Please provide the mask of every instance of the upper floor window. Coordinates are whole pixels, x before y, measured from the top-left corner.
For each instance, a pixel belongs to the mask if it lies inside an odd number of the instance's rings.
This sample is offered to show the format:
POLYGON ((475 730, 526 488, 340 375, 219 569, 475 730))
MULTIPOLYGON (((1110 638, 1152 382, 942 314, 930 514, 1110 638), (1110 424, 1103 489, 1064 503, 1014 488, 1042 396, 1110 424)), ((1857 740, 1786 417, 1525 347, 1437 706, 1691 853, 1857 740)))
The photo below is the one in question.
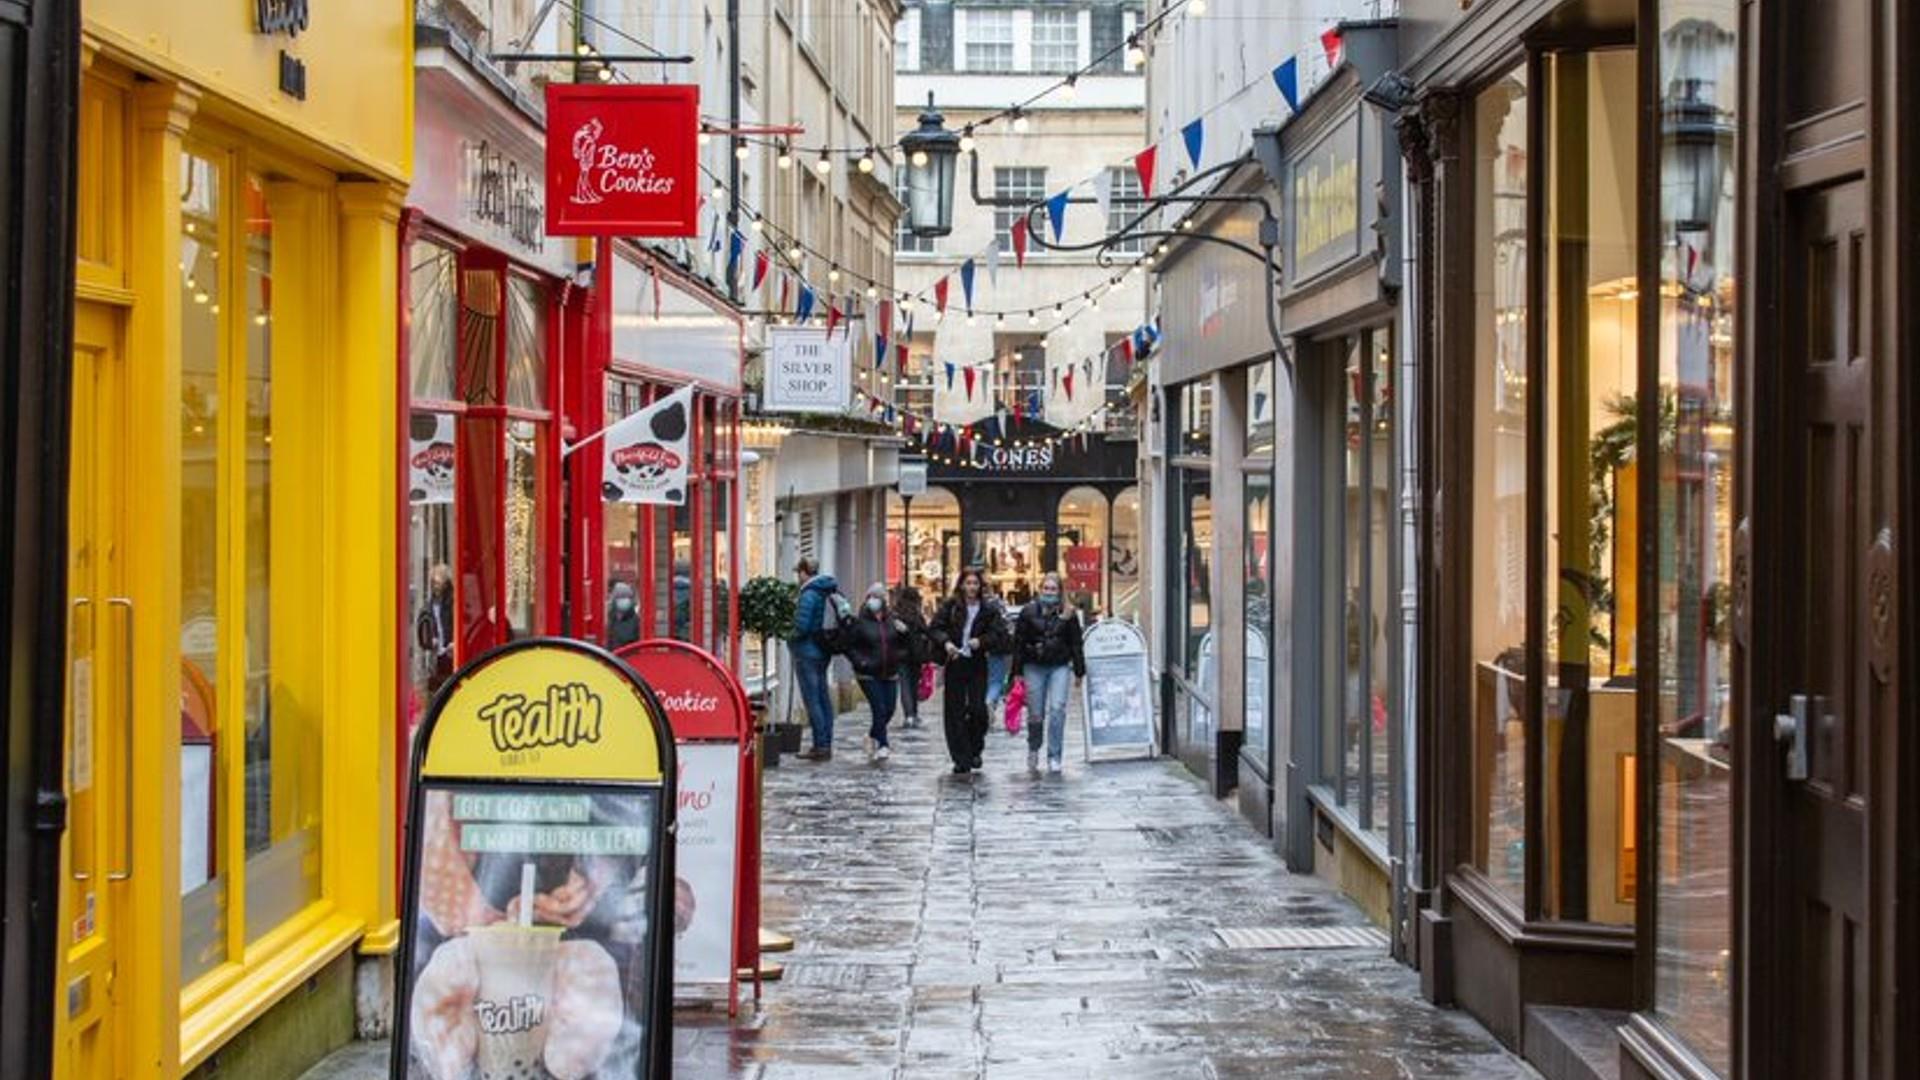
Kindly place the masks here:
POLYGON ((895 70, 905 72, 919 71, 920 65, 921 11, 917 8, 908 8, 895 26, 895 70))
POLYGON ((967 70, 977 72, 1007 72, 1014 70, 1014 26, 1013 11, 1006 9, 968 9, 966 22, 965 61, 967 70))
POLYGON ((1031 67, 1035 72, 1065 73, 1077 70, 1080 65, 1079 48, 1080 15, 1076 10, 1037 9, 1032 14, 1031 67))
POLYGON ((994 194, 997 199, 1018 199, 1023 201, 1016 207, 995 207, 995 241, 1003 253, 1012 253, 1011 228, 1014 222, 1025 215, 1029 204, 1045 198, 1046 172, 1045 167, 995 167, 994 172, 994 194))
MULTIPOLYGON (((1116 235, 1126 229, 1143 211, 1142 192, 1138 173, 1131 167, 1124 166, 1109 169, 1111 198, 1108 209, 1106 229, 1109 236, 1116 235)), ((1136 236, 1115 244, 1112 250, 1119 253, 1138 253, 1145 250, 1145 240, 1136 236)))

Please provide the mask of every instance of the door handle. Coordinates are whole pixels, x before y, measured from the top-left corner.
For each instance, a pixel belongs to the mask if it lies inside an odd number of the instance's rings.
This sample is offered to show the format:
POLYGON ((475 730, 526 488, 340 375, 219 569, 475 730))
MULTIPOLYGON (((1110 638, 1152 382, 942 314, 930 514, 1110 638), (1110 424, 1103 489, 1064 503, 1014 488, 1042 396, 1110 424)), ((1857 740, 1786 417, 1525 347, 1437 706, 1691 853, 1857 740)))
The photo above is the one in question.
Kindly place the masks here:
MULTIPOLYGON (((89 597, 81 596, 73 598, 70 605, 67 639, 69 651, 73 649, 74 633, 78 615, 82 610, 91 608, 91 601, 89 597)), ((74 658, 70 656, 67 661, 66 675, 70 710, 72 701, 73 685, 73 668, 74 658)), ((76 868, 71 870, 70 877, 74 882, 83 882, 91 880, 91 874, 76 868)), ((69 757, 69 770, 71 766, 72 747, 70 738, 68 751, 69 757)), ((92 720, 90 708, 88 719, 89 724, 92 720)), ((89 741, 89 748, 93 744, 89 741)))
POLYGON ((1788 713, 1776 714, 1774 721, 1774 732, 1777 741, 1787 745, 1787 779, 1801 781, 1809 778, 1808 749, 1808 697, 1802 693, 1790 696, 1788 713))
POLYGON ((135 617, 133 600, 125 597, 110 597, 105 601, 110 607, 124 610, 126 618, 122 655, 123 705, 122 755, 125 766, 121 796, 123 805, 123 841, 125 864, 124 870, 110 872, 106 875, 109 882, 128 881, 134 874, 134 813, 132 797, 134 714, 134 653, 133 642, 135 617))

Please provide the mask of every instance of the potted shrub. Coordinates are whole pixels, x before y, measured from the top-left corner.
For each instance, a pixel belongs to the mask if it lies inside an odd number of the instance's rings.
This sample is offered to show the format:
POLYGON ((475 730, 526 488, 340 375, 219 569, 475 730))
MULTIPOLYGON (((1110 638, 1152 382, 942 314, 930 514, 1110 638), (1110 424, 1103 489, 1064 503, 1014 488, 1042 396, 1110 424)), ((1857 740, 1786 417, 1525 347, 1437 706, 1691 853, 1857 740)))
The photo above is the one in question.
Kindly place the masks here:
MULTIPOLYGON (((794 583, 770 576, 758 576, 747 582, 740 591, 740 624, 743 629, 759 637, 762 655, 763 687, 773 642, 785 639, 791 632, 796 608, 798 588, 794 583)), ((777 744, 780 751, 791 753, 800 750, 802 725, 786 722, 788 718, 782 718, 782 722, 770 725, 778 735, 777 744)), ((763 694, 763 707, 771 709, 772 697, 763 694)))

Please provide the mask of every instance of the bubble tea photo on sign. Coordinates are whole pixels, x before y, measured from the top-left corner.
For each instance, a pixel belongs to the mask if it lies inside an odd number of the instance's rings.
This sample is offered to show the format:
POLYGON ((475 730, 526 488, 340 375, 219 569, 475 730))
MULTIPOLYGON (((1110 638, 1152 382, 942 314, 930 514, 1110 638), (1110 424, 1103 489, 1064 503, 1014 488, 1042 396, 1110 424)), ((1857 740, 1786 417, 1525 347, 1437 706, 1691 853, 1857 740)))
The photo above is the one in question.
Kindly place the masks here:
POLYGON ((436 1080, 570 1080, 642 1076, 649 1011, 644 960, 649 943, 648 876, 656 793, 629 790, 563 794, 466 785, 424 793, 422 853, 409 1019, 408 1076, 436 1080))

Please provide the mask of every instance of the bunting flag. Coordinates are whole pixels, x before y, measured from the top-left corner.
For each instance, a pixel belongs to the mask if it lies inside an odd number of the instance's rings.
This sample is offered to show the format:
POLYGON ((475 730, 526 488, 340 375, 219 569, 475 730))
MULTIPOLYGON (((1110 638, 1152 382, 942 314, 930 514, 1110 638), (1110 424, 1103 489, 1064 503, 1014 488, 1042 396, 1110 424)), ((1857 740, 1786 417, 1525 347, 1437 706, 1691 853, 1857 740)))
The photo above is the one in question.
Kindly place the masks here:
POLYGON ((726 273, 725 278, 730 285, 736 281, 741 258, 744 252, 745 244, 745 236, 736 229, 731 231, 729 240, 726 273))
POLYGON ((756 292, 761 288, 770 267, 770 255, 764 248, 755 253, 752 287, 756 292))
POLYGON ((1069 190, 1063 190, 1047 200, 1047 210, 1056 243, 1061 241, 1064 228, 1064 217, 1067 206, 1069 194, 1069 190))
POLYGON ((1016 422, 1023 422, 1024 420, 1022 401, 1021 396, 1015 393, 1013 402, 1012 411, 1016 422))
POLYGON ((1010 229, 1010 236, 1018 267, 1023 268, 1028 244, 1028 231, 1026 219, 1023 215, 1014 221, 1010 229))
POLYGON ((970 312, 973 308, 975 267, 975 261, 970 258, 962 263, 959 271, 966 307, 970 312))
POLYGON ((1691 244, 1685 244, 1687 261, 1686 280, 1690 285, 1693 280, 1698 258, 1698 250, 1691 244))
POLYGON ((934 284, 934 293, 937 313, 943 316, 947 308, 950 278, 943 276, 934 284))
POLYGON ((1093 179, 1094 192, 1100 215, 1100 219, 1103 223, 1111 221, 1111 208, 1113 177, 1113 169, 1101 169, 1093 179))
POLYGON ((898 375, 904 378, 907 373, 909 356, 909 346, 903 342, 895 346, 897 369, 898 375))
POLYGON ((1141 185, 1143 196, 1151 196, 1154 189, 1153 183, 1156 164, 1157 146, 1150 146, 1134 156, 1134 163, 1141 185))
POLYGON ((876 369, 884 368, 888 352, 886 337, 876 334, 874 339, 875 347, 873 363, 876 369))
POLYGON ((997 288, 999 271, 1001 259, 1001 250, 997 239, 990 245, 987 251, 987 267, 990 284, 997 288))
POLYGON ((706 249, 709 254, 718 253, 721 249, 720 219, 717 212, 710 217, 709 237, 706 249))
POLYGON ((797 302, 795 315, 796 321, 804 323, 809 321, 814 309, 816 296, 812 287, 802 282, 797 302))
POLYGON ((950 392, 953 388, 956 371, 956 367, 953 362, 949 361, 944 363, 947 390, 950 392))
POLYGON ((1272 77, 1291 113, 1297 113, 1299 108, 1298 65, 1297 57, 1291 57, 1273 69, 1272 77))
POLYGON ((1073 380, 1074 372, 1070 367, 1065 371, 1061 381, 1064 388, 1067 399, 1071 402, 1073 394, 1073 380))
POLYGON ((837 304, 829 301, 826 331, 826 336, 830 339, 835 329, 843 318, 843 313, 837 304))
POLYGON ((977 373, 976 369, 970 366, 964 370, 964 379, 966 388, 966 392, 968 401, 973 399, 977 377, 977 373))
POLYGON ((1320 40, 1330 69, 1339 65, 1343 49, 1343 43, 1340 29, 1337 25, 1329 28, 1320 35, 1320 40))
POLYGON ((1204 118, 1197 118, 1182 128, 1182 137, 1192 165, 1197 170, 1201 161, 1204 133, 1204 118))
POLYGON ((791 275, 784 272, 780 276, 780 292, 778 309, 782 311, 787 310, 789 303, 790 288, 793 280, 791 275))
POLYGON ((881 342, 876 355, 876 365, 882 361, 887 350, 885 343, 892 339, 893 323, 893 302, 889 300, 879 300, 875 328, 876 338, 881 342))
POLYGON ((1130 335, 1122 339, 1119 345, 1123 352, 1126 363, 1131 364, 1135 358, 1135 345, 1133 336, 1130 335))

